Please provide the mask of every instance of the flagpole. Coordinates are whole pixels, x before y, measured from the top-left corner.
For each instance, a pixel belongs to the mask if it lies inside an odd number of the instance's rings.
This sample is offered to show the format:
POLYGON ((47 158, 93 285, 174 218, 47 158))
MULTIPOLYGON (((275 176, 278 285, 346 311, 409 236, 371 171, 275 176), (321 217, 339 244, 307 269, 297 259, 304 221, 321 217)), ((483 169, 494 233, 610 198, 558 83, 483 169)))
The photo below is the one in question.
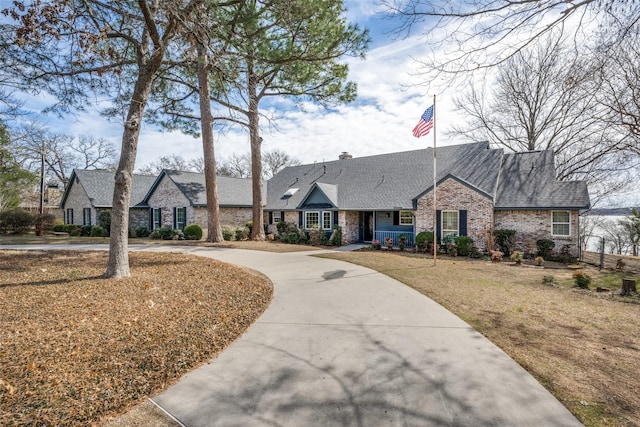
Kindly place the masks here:
POLYGON ((436 204, 437 200, 436 191, 436 137, 436 96, 434 93, 433 108, 433 222, 434 226, 433 239, 433 256, 434 266, 436 265, 437 253, 437 208, 436 204))

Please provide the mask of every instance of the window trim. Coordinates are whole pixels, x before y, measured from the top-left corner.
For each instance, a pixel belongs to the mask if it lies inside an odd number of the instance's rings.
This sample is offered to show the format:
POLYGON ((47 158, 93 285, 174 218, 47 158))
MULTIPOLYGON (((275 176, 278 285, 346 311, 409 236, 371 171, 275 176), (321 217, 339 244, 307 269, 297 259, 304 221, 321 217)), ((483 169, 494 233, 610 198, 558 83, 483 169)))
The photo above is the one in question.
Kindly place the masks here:
POLYGON ((66 213, 66 218, 67 224, 73 224, 73 208, 67 208, 66 213))
POLYGON ((567 238, 571 237, 571 212, 567 210, 552 210, 551 213, 551 235, 554 237, 563 238, 567 238), (555 225, 568 225, 568 234, 555 234, 555 225), (562 222, 556 221, 554 217, 556 213, 564 213, 568 215, 568 218, 566 222, 562 222))
POLYGON ((324 211, 322 212, 322 216, 323 222, 322 220, 323 229, 326 230, 330 230, 332 229, 333 215, 331 211, 324 211), (326 225, 328 221, 328 226, 326 226, 326 225))
POLYGON ((275 224, 276 224, 283 221, 282 214, 282 212, 280 211, 272 211, 272 223, 275 224))
POLYGON ((399 225, 414 225, 414 216, 412 211, 408 210, 400 210, 399 213, 399 225), (406 222, 402 220, 404 219, 405 221, 408 217, 410 220, 410 222, 406 222), (403 214, 405 215, 403 218, 403 214))
POLYGON ((441 233, 441 238, 446 237, 445 233, 449 233, 453 231, 455 236, 459 236, 460 228, 460 214, 459 210, 442 210, 441 213, 440 223, 441 233), (446 213, 455 213, 457 218, 456 225, 456 229, 444 228, 445 217, 446 213))
POLYGON ((161 208, 152 208, 152 230, 156 230, 157 229, 162 228, 162 221, 161 208), (156 220, 156 212, 157 214, 157 223, 156 220))
POLYGON ((186 225, 187 220, 186 215, 186 207, 182 207, 180 208, 176 208, 175 213, 175 228, 179 230, 184 230, 187 224, 186 225), (179 216, 183 215, 182 222, 182 223, 179 221, 179 216), (182 224, 181 228, 180 226, 182 224))
POLYGON ((304 228, 306 229, 310 229, 313 227, 309 226, 309 221, 308 221, 310 213, 311 214, 316 214, 317 216, 317 223, 313 225, 317 225, 319 229, 320 225, 320 211, 305 211, 304 214, 304 228))

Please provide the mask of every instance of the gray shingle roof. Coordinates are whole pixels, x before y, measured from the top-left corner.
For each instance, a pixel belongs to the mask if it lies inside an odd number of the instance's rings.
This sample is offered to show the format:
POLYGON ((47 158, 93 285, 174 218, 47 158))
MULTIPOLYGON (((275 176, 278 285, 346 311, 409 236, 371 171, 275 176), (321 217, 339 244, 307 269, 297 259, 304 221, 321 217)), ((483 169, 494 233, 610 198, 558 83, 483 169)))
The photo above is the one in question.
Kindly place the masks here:
POLYGON ((581 181, 556 181, 556 174, 553 151, 534 151, 533 152, 511 153, 504 156, 494 208, 499 209, 567 209, 571 208, 584 209, 590 207, 590 201, 586 183, 581 181))
MULTIPOLYGON (((252 196, 252 180, 243 178, 234 178, 221 176, 217 176, 219 206, 224 207, 250 207, 253 205, 252 196)), ((186 172, 171 170, 163 170, 157 181, 158 183, 163 175, 166 174, 189 200, 192 205, 197 206, 206 206, 206 198, 205 175, 201 173, 186 172)))
MULTIPOLYGON (((268 201, 266 209, 273 210, 289 210, 296 209, 307 195, 313 184, 317 183, 329 198, 336 197, 338 208, 346 210, 401 209, 413 209, 415 198, 433 186, 433 152, 431 147, 426 149, 358 158, 344 159, 310 165, 287 167, 274 176, 268 183, 268 201), (290 188, 301 189, 289 198, 281 197, 290 188), (327 184, 336 189, 330 191, 327 184)), ((448 175, 454 175, 490 196, 494 197, 502 150, 490 149, 487 142, 437 148, 437 181, 448 175)))
MULTIPOLYGON (((87 170, 75 169, 72 174, 71 179, 78 181, 85 191, 94 208, 108 208, 112 207, 113 195, 115 180, 115 173, 111 171, 95 170, 87 170)), ((134 174, 132 183, 131 206, 135 206, 141 203, 155 180, 155 176, 141 175, 134 174)), ((73 185, 77 185, 77 183, 70 180, 67 190, 73 185)), ((62 201, 62 205, 66 201, 66 191, 62 201)))

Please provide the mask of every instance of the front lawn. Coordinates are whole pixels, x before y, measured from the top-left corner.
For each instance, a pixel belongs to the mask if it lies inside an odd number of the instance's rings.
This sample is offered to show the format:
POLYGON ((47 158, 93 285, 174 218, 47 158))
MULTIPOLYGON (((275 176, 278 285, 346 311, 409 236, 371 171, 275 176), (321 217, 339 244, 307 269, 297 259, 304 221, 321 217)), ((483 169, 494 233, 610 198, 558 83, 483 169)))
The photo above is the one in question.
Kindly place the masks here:
POLYGON ((107 416, 117 414, 172 384, 188 371, 212 358, 240 335, 268 307, 272 294, 272 283, 263 276, 207 258, 165 253, 130 253, 132 277, 120 280, 100 279, 106 268, 108 252, 78 252, 68 251, 34 252, 0 251, 0 425, 57 425, 84 426, 94 424, 107 416))
POLYGON ((614 292, 596 293, 595 286, 619 287, 621 276, 587 267, 581 269, 593 278, 590 291, 574 288, 573 269, 543 269, 525 266, 517 266, 510 262, 496 263, 465 258, 438 259, 434 268, 432 259, 398 254, 366 251, 325 255, 371 268, 403 282, 436 301, 463 319, 501 348, 531 373, 587 426, 640 426, 640 300, 637 296, 630 298, 615 297, 614 292))

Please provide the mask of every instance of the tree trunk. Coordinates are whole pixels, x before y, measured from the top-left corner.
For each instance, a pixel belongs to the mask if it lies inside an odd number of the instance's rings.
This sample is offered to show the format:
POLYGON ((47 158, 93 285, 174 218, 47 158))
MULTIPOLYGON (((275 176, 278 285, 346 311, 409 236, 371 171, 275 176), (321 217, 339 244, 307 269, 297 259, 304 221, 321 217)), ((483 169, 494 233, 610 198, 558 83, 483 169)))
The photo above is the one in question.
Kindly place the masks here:
POLYGON ((207 206, 207 225, 208 229, 207 242, 219 242, 223 241, 223 236, 220 221, 220 214, 217 181, 217 172, 214 149, 213 126, 213 120, 211 112, 210 96, 208 71, 208 57, 204 47, 200 42, 196 42, 198 55, 198 65, 199 99, 201 118, 201 126, 203 147, 204 167, 206 192, 207 206))
POLYGON ((105 277, 117 279, 130 276, 128 252, 129 210, 133 173, 137 151, 137 146, 144 109, 153 83, 154 77, 162 62, 162 54, 155 53, 154 59, 145 66, 141 66, 135 86, 124 126, 120 159, 115 175, 115 182, 112 205, 109 250, 109 259, 105 277))
POLYGON ((623 278, 622 281, 622 286, 620 294, 622 296, 629 296, 636 293, 637 292, 636 281, 632 279, 627 278, 623 278))
POLYGON ((249 107, 249 121, 251 158, 253 205, 252 211, 253 225, 251 235, 251 240, 265 240, 265 235, 263 223, 263 191, 262 168, 261 149, 262 139, 259 134, 259 126, 258 99, 256 95, 257 84, 255 75, 249 72, 249 94, 250 98, 249 107))

